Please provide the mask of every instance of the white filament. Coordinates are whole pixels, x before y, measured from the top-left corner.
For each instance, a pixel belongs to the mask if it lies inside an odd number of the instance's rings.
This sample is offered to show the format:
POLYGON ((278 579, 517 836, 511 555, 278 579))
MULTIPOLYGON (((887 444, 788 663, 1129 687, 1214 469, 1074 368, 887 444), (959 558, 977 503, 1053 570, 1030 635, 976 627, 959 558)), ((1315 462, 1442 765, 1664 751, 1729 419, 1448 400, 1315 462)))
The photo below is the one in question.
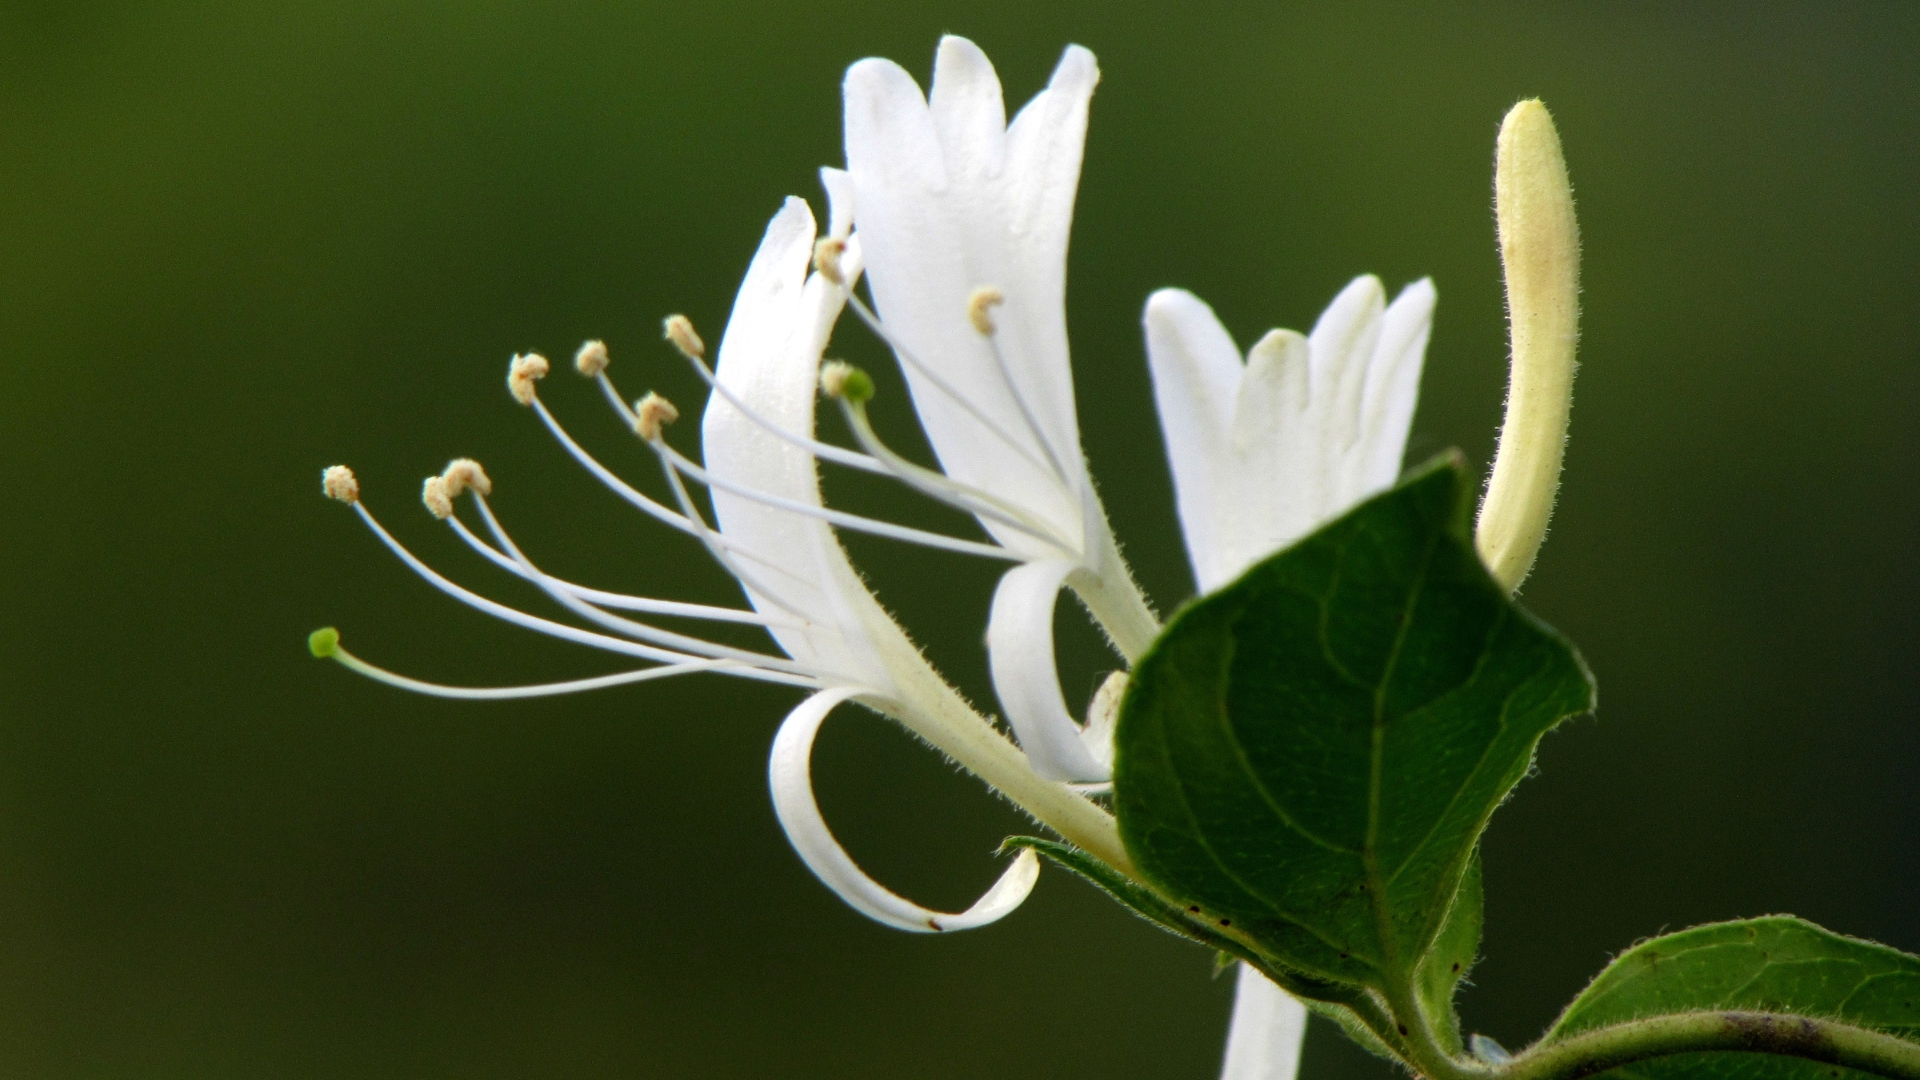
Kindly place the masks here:
POLYGON ((938 549, 1016 562, 1019 557, 996 545, 961 539, 875 520, 759 491, 713 475, 660 440, 655 447, 674 468, 696 481, 747 499, 790 512, 820 519, 841 527, 938 549))
MULTIPOLYGON (((364 522, 399 559, 435 588, 463 603, 515 625, 551 636, 612 652, 670 664, 705 661, 709 659, 612 637, 534 616, 481 596, 453 583, 424 563, 387 531, 362 504, 357 502, 353 506, 364 522)), ((748 666, 726 668, 728 673, 765 681, 817 688, 820 681, 809 676, 748 666)))
POLYGON ((427 696, 460 700, 511 700, 572 694, 687 674, 725 669, 730 662, 719 660, 702 660, 670 665, 662 665, 602 676, 552 683, 502 687, 461 687, 432 683, 397 674, 364 661, 337 646, 331 657, 349 669, 375 681, 427 696))
POLYGON ((806 668, 785 657, 779 657, 743 650, 658 628, 651 625, 605 612, 556 587, 522 552, 501 526, 485 498, 475 491, 474 500, 495 540, 520 567, 528 578, 557 602, 581 617, 610 630, 636 639, 711 657, 729 659, 772 670, 805 672, 806 668))
MULTIPOLYGON (((541 573, 546 582, 598 607, 698 619, 766 626, 798 627, 792 624, 770 619, 754 611, 694 603, 665 600, 612 592, 580 585, 541 573)), ((500 568, 530 581, 537 575, 526 570, 512 559, 476 535, 456 519, 451 519, 454 529, 470 547, 500 568)))

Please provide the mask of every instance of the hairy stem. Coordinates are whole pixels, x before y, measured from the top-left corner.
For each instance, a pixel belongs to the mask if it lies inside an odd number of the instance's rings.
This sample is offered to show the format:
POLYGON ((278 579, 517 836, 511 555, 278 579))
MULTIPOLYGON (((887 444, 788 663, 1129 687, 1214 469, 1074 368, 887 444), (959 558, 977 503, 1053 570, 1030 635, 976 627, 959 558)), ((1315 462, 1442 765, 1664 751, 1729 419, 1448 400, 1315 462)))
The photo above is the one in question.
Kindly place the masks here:
POLYGON ((1424 1010, 1418 1007, 1411 993, 1403 993, 1389 998, 1408 1065, 1430 1080, 1484 1080, 1497 1074, 1476 1060, 1456 1058, 1441 1045, 1424 1010))
POLYGON ((1920 1080, 1920 1044, 1852 1025, 1794 1015, 1735 1011, 1714 1011, 1649 1018, 1594 1030, 1530 1049, 1491 1074, 1501 1080, 1579 1080, 1613 1068, 1655 1058, 1695 1052, 1737 1052, 1791 1057, 1849 1068, 1897 1080, 1920 1080))

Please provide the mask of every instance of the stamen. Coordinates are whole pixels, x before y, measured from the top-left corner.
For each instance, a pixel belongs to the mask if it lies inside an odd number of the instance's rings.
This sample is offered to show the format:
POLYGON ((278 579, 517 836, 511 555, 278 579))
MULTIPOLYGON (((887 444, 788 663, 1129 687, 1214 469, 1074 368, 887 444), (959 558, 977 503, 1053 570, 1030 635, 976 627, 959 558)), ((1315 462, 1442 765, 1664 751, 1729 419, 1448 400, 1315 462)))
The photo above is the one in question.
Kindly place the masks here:
POLYGON ((1004 292, 995 286, 982 286, 975 289, 970 296, 967 304, 968 318, 977 332, 986 337, 992 337, 997 329, 992 317, 991 309, 1005 303, 1004 292))
POLYGON ((831 284, 844 287, 847 283, 842 263, 847 245, 845 238, 827 237, 819 240, 814 247, 814 265, 819 274, 831 284))
POLYGON ((535 383, 546 376, 550 369, 549 362, 540 354, 527 354, 514 356, 510 362, 507 384, 511 394, 521 405, 531 405, 535 398, 535 383))
POLYGON ((575 367, 580 374, 590 377, 597 376, 606 369, 610 361, 607 345, 602 341, 596 339, 585 342, 578 350, 575 357, 575 367))
POLYGON ((653 444, 680 472, 707 486, 776 508, 820 519, 841 527, 945 550, 1017 562, 1020 557, 997 545, 965 540, 904 526, 895 525, 759 491, 714 475, 661 441, 656 439, 653 444))
POLYGON ((727 668, 731 662, 718 660, 702 660, 656 666, 603 676, 554 683, 492 688, 456 687, 422 681, 398 674, 363 661, 339 646, 337 630, 326 628, 310 636, 310 646, 316 657, 334 660, 356 673, 385 684, 430 696, 463 700, 508 700, 561 695, 727 668))
POLYGON ((574 459, 611 490, 632 505, 658 520, 689 535, 698 535, 697 530, 680 514, 659 503, 627 484, 584 450, 563 428, 536 396, 530 404, 553 436, 574 459))
POLYGON ((453 506, 444 477, 436 475, 424 479, 422 490, 422 502, 435 518, 441 520, 448 520, 453 513, 453 506))
MULTIPOLYGON (((613 631, 641 640, 706 656, 731 659, 765 669, 805 672, 805 667, 787 658, 752 652, 661 629, 633 620, 609 614, 550 584, 552 580, 535 566, 514 543, 500 524, 485 498, 476 492, 475 502, 496 542, 524 572, 524 576, 557 602, 579 616, 613 631)), ((466 532, 465 524, 449 518, 457 531, 466 532)))
MULTIPOLYGON (((891 475, 891 470, 871 456, 794 433, 771 422, 718 380, 714 372, 701 358, 686 356, 687 360, 713 390, 751 422, 786 442, 810 453, 820 459, 882 475, 891 475)), ((609 399, 616 402, 621 413, 626 416, 624 405, 608 385, 609 399)))
MULTIPOLYGON (((806 613, 760 583, 756 576, 749 574, 732 559, 727 546, 721 543, 722 538, 708 526, 692 500, 677 470, 665 452, 661 440, 655 440, 647 444, 655 450, 667 480, 686 518, 713 558, 725 569, 749 589, 804 622, 811 622, 806 613)), ((785 568, 756 559, 778 571, 785 568)))
POLYGON ((634 407, 636 433, 643 439, 650 442, 660 438, 663 427, 678 420, 679 412, 671 402, 654 392, 650 392, 636 403, 634 407))
MULTIPOLYGON (((417 557, 381 525, 363 503, 357 502, 352 506, 362 520, 388 548, 421 578, 452 598, 509 623, 554 637, 620 654, 666 663, 683 663, 708 659, 593 632, 525 613, 472 592, 442 576, 417 557)), ((741 665, 724 668, 727 674, 790 685, 814 687, 820 685, 817 679, 788 672, 741 665)))
MULTIPOLYGON (((770 569, 779 570, 783 569, 719 534, 704 530, 686 517, 657 502, 629 485, 580 447, 536 396, 531 405, 549 430, 574 459, 617 495, 640 510, 682 532, 699 539, 710 548, 716 544, 770 569)), ((624 403, 615 402, 622 415, 631 415, 624 403)))
POLYGON ((976 331, 985 338, 997 369, 1022 418, 1027 431, 1039 445, 1051 467, 1064 484, 1067 473, 1047 434, 1043 431, 1013 376, 1000 345, 991 309, 1005 303, 1005 295, 997 286, 977 287, 970 296, 968 303, 968 317, 976 331))
MULTIPOLYGON (((598 607, 704 620, 789 629, 810 629, 799 624, 769 618, 754 611, 686 602, 664 600, 596 589, 542 574, 548 583, 598 607)), ((455 518, 456 533, 475 551, 499 568, 531 581, 534 576, 509 557, 473 533, 455 518)))
POLYGON ((675 314, 663 319, 663 336, 685 355, 691 358, 704 358, 705 346, 689 319, 685 315, 675 314))
POLYGON ((447 495, 450 499, 458 498, 470 488, 482 496, 492 494, 492 485, 490 479, 478 462, 467 458, 451 460, 441 475, 444 481, 447 495))
POLYGON ((1015 439, 989 415, 924 363, 886 328, 877 315, 850 288, 846 292, 848 305, 863 323, 893 350, 904 366, 910 367, 967 412, 985 428, 1039 471, 1049 476, 1062 487, 1062 495, 1072 498, 1072 492, 1064 474, 1048 463, 1036 458, 1024 443, 1015 439))
POLYGON ((1064 555, 1075 556, 1078 549, 1066 543, 1045 523, 1037 520, 1016 505, 952 479, 944 474, 912 463, 885 445, 873 430, 862 402, 851 400, 844 393, 849 390, 871 393, 872 381, 864 372, 840 361, 829 361, 822 367, 822 387, 831 397, 837 389, 845 418, 856 439, 900 481, 930 497, 971 514, 993 520, 1042 542, 1060 549, 1064 555))
POLYGON ((359 489, 357 480, 351 469, 343 465, 334 465, 323 470, 323 492, 326 497, 350 504, 357 503, 359 496, 359 489))

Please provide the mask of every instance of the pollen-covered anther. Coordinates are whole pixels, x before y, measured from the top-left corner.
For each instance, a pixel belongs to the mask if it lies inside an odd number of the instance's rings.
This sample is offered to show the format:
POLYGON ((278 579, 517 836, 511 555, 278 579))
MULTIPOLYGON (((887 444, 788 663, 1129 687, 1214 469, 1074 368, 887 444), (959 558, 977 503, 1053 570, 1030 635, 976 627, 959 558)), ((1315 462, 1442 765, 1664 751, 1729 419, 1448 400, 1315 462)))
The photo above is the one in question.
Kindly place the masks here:
POLYGON ((976 288, 969 296, 967 307, 968 318, 976 331, 984 336, 992 336, 997 330, 991 309, 1005 303, 1005 294, 997 287, 988 285, 976 288))
POLYGON ((421 498, 424 505, 435 518, 444 521, 453 514, 453 505, 445 478, 437 475, 426 478, 423 483, 421 498))
POLYGON ((814 247, 814 265, 818 272, 831 283, 837 285, 845 285, 845 277, 841 262, 846 248, 845 238, 827 237, 819 240, 814 247))
POLYGON ((585 342, 577 351, 574 362, 577 370, 581 375, 591 378, 603 373, 609 364, 609 355, 607 347, 603 341, 596 339, 585 342))
POLYGON ((441 475, 449 498, 458 498, 470 488, 482 496, 489 496, 492 492, 491 480, 477 461, 462 457, 449 462, 441 475))
POLYGON ((531 405, 535 396, 535 383, 550 372, 550 364, 546 358, 536 353, 515 356, 511 359, 507 383, 512 396, 522 405, 531 405))
POLYGON ((323 492, 326 497, 350 504, 358 502, 359 490, 357 480, 351 469, 343 465, 334 465, 323 470, 323 492))
POLYGON ((644 439, 651 442, 659 437, 664 426, 679 419, 679 411, 671 402, 656 393, 650 392, 634 404, 635 431, 644 439))
POLYGON ((685 315, 675 314, 667 317, 663 322, 663 337, 670 342, 684 355, 693 359, 703 359, 705 355, 704 343, 695 330, 690 320, 685 315))
POLYGON ((844 361, 830 360, 822 364, 820 371, 820 383, 823 394, 831 399, 847 401, 853 404, 861 404, 873 397, 875 389, 870 376, 860 369, 844 361))

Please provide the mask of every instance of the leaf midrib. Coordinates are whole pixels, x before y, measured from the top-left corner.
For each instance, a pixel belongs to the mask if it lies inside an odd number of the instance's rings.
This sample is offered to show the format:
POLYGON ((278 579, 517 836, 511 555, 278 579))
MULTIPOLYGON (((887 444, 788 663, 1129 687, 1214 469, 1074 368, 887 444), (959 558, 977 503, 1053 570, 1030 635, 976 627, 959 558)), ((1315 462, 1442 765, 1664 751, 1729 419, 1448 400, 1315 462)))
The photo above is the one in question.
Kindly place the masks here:
MULTIPOLYGON (((1411 973, 1404 969, 1385 894, 1385 884, 1381 876, 1377 849, 1385 740, 1385 729, 1382 717, 1385 695, 1399 661, 1415 612, 1418 608, 1442 533, 1436 532, 1429 537, 1422 553, 1419 570, 1408 592, 1408 600, 1402 612, 1392 648, 1375 690, 1371 722, 1371 752, 1367 820, 1361 856, 1369 891, 1369 905, 1374 914, 1385 966, 1396 980, 1411 973)), ((1347 548, 1343 550, 1331 587, 1336 588, 1344 568, 1347 548)), ((1327 640, 1323 625, 1322 639, 1327 640)))

